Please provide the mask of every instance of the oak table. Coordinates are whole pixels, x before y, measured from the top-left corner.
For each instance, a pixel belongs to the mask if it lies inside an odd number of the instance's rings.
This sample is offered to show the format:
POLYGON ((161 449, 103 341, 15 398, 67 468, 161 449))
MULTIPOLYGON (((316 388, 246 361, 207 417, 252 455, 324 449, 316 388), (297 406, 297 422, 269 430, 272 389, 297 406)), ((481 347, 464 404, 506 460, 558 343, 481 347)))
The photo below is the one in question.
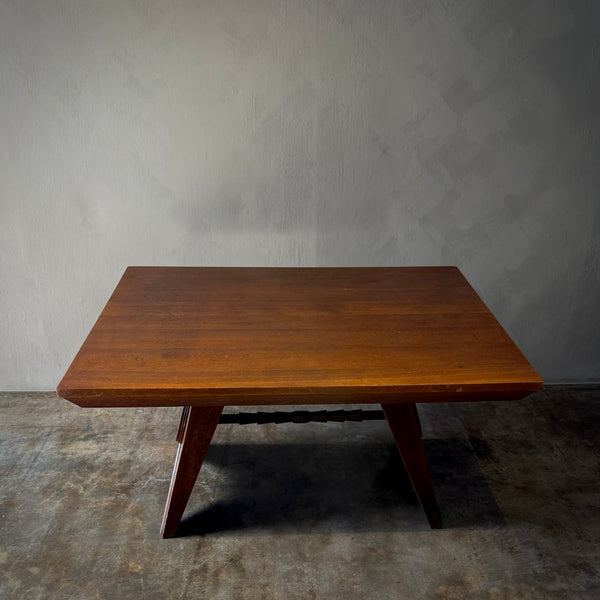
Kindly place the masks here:
POLYGON ((178 448, 162 525, 163 537, 174 537, 224 406, 380 403, 416 493, 432 528, 441 528, 440 514, 434 495, 417 423, 415 403, 519 399, 541 388, 543 382, 456 267, 309 268, 128 267, 58 387, 57 395, 83 407, 184 406, 177 438, 178 448))

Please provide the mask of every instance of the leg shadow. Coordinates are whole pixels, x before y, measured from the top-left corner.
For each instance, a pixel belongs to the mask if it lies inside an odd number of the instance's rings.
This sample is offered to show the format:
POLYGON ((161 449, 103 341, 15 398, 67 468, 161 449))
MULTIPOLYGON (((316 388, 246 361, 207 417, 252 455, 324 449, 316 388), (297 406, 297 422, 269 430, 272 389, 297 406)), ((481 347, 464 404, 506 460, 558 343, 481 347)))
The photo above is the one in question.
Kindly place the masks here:
MULTIPOLYGON (((357 443, 323 444, 238 444, 217 445, 210 448, 204 461, 216 472, 213 498, 209 506, 184 517, 177 531, 177 536, 206 535, 219 532, 246 530, 255 534, 315 532, 326 533, 429 530, 429 525, 419 505, 395 445, 391 442, 372 444, 357 443)), ((503 524, 502 516, 478 467, 476 454, 467 439, 424 440, 434 488, 446 527, 496 527, 503 524)), ((190 509, 194 502, 193 494, 190 509)))

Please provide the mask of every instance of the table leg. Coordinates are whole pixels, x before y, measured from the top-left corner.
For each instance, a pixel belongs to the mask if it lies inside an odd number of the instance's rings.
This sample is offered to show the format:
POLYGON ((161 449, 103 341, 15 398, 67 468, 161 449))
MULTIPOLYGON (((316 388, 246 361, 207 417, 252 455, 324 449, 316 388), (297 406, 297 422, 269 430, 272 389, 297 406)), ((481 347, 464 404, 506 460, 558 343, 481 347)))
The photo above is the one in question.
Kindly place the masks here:
POLYGON ((176 437, 176 441, 180 444, 183 440, 189 415, 189 412, 191 408, 190 406, 183 406, 180 420, 176 437))
POLYGON ((185 407, 182 416, 177 438, 179 443, 172 476, 161 529, 163 538, 174 537, 183 514, 203 461, 223 409, 222 405, 212 407, 185 407))
POLYGON ((397 404, 381 404, 382 408, 387 420, 418 499, 428 519, 431 528, 438 529, 442 527, 440 512, 435 497, 420 435, 415 405, 411 403, 401 403, 397 404))

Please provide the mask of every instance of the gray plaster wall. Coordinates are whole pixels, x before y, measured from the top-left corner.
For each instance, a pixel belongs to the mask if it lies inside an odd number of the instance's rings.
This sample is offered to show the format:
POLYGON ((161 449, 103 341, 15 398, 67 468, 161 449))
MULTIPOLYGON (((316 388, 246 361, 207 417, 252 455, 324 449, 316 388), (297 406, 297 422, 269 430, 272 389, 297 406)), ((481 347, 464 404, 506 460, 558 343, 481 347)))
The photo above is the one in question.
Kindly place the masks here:
POLYGON ((0 0, 0 390, 54 389, 126 265, 458 265, 546 381, 600 381, 600 3, 595 0, 442 0, 434 1, 221 0, 0 0))

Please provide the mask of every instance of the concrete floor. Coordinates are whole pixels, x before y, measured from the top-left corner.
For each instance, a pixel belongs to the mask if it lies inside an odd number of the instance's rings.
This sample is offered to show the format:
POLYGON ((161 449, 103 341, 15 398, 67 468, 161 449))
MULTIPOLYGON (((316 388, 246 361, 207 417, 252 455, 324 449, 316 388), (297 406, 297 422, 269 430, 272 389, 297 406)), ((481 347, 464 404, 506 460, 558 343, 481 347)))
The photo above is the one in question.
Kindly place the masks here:
POLYGON ((385 422, 219 426, 186 513, 180 538, 161 540, 159 529, 176 447, 178 409, 81 409, 49 394, 1 393, 0 403, 0 599, 142 599, 199 598, 296 599, 411 598, 454 599, 600 599, 600 390, 552 388, 520 402, 420 406, 424 441, 446 529, 430 530, 411 490, 385 422))

